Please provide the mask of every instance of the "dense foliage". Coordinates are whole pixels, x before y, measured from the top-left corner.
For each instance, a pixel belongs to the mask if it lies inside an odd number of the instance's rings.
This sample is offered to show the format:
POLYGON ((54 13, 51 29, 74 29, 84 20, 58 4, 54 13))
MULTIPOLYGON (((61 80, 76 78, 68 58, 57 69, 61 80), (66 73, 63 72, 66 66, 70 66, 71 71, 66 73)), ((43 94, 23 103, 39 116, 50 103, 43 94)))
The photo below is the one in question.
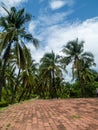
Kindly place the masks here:
POLYGON ((56 55, 53 51, 51 52, 47 52, 41 59, 39 64, 34 61, 31 56, 30 50, 27 48, 25 43, 30 42, 32 42, 35 47, 39 46, 38 45, 38 40, 33 37, 32 34, 27 33, 25 26, 26 23, 31 19, 30 15, 26 13, 24 9, 17 10, 14 6, 9 10, 3 7, 7 14, 8 15, 0 17, 0 52, 0 97, 1 103, 0 101, 0 106, 5 106, 13 103, 18 102, 32 98, 45 98, 43 99, 52 98, 59 98, 82 97, 95 97, 96 95, 96 89, 98 86, 98 74, 96 71, 92 70, 92 67, 95 66, 94 57, 92 53, 90 52, 84 52, 84 41, 80 41, 77 39, 70 41, 64 46, 62 51, 64 55, 65 56, 56 55), (70 64, 72 64, 72 77, 73 83, 67 82, 66 81, 66 77, 67 73, 66 66, 70 64))

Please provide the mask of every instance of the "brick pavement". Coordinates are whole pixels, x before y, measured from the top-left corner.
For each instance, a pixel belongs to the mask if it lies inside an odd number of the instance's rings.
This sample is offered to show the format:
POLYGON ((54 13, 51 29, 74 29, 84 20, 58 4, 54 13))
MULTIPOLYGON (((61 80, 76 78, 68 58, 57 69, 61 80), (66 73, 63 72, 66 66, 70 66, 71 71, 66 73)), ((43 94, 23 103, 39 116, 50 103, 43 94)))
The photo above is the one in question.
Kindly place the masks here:
POLYGON ((21 103, 17 105, 18 104, 8 107, 7 109, 0 113, 0 130, 98 130, 98 98, 90 98, 88 99, 83 98, 79 99, 66 99, 60 100, 62 99, 44 100, 33 100, 26 102, 21 103))

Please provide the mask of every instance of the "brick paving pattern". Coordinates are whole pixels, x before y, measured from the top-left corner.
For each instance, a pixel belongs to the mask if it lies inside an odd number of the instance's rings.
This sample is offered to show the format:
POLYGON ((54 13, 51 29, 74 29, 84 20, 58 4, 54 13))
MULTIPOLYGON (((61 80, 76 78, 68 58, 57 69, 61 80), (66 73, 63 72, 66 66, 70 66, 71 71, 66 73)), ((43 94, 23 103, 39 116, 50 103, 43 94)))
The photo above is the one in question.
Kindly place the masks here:
POLYGON ((13 105, 9 107, 5 110, 0 112, 0 130, 98 130, 98 98, 91 98, 87 99, 83 98, 84 99, 80 98, 81 99, 68 99, 60 100, 62 99, 44 100, 33 100, 26 102, 21 103, 17 105, 13 105))

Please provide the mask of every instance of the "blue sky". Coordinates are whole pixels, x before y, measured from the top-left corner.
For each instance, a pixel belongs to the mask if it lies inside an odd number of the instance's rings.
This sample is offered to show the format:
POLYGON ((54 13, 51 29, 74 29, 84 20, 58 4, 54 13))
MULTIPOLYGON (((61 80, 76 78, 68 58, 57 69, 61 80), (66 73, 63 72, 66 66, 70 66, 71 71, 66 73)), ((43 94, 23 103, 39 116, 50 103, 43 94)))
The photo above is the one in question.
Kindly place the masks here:
POLYGON ((40 15, 40 11, 48 10, 45 12, 49 14, 50 14, 58 12, 65 12, 69 10, 72 10, 72 13, 68 16, 67 20, 71 21, 79 19, 80 20, 86 20, 86 19, 98 16, 98 0, 42 0, 42 3, 41 0, 28 0, 28 2, 27 3, 23 5, 28 11, 29 12, 35 16, 38 17, 40 15), (50 6, 51 1, 56 1, 55 4, 58 1, 62 1, 66 3, 66 1, 69 1, 69 4, 65 5, 67 4, 62 4, 61 8, 59 5, 58 8, 56 8, 52 10, 50 6))
POLYGON ((33 15, 37 17, 36 18, 40 15, 40 11, 45 11, 46 9, 46 13, 50 14, 58 12, 68 12, 66 11, 70 10, 73 12, 68 16, 67 20, 72 21, 77 19, 82 20, 86 20, 86 19, 98 16, 98 0, 68 0, 71 1, 71 4, 66 4, 68 5, 64 4, 66 5, 62 4, 61 8, 59 5, 58 8, 52 9, 51 9, 50 5, 51 1, 56 1, 55 4, 58 1, 62 1, 66 3, 65 1, 67 0, 42 0, 42 2, 39 0, 28 0, 28 2, 27 3, 23 5, 28 11, 29 12, 33 15))
MULTIPOLYGON (((66 44, 69 40, 73 40, 77 38, 78 36, 79 40, 83 40, 85 41, 84 48, 85 46, 85 51, 90 51, 94 54, 95 58, 95 62, 97 63, 96 69, 98 70, 98 22, 98 0, 0 0, 0 4, 2 2, 6 4, 7 2, 7 7, 15 6, 19 8, 25 7, 26 11, 30 13, 33 17, 34 16, 30 22, 26 27, 29 32, 33 34, 33 36, 39 39, 40 43, 40 47, 37 51, 33 46, 32 43, 26 43, 27 47, 31 50, 32 57, 38 62, 45 52, 51 52, 52 49, 56 54, 58 54, 62 55, 62 46, 66 44)), ((0 7, 0 11, 3 16, 4 13, 0 7)), ((70 72, 68 78, 69 81, 70 77, 70 72)), ((68 68, 70 71, 70 66, 68 68)))

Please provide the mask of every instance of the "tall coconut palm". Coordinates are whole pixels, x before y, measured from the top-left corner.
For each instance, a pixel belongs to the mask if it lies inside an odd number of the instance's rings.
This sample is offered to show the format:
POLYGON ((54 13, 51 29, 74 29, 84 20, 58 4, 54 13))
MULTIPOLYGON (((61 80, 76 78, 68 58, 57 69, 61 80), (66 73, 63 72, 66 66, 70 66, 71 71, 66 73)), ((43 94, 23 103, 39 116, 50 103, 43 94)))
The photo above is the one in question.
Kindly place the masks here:
POLYGON ((22 50, 24 42, 26 41, 28 42, 32 42, 35 47, 37 47, 38 43, 38 40, 37 40, 32 36, 33 35, 26 32, 25 23, 29 22, 31 20, 31 16, 25 12, 24 8, 19 10, 15 10, 17 9, 14 7, 13 7, 9 10, 8 10, 4 7, 2 8, 6 11, 7 15, 3 17, 3 15, 0 19, 0 25, 2 29, 2 33, 0 35, 0 52, 3 52, 2 57, 4 58, 2 59, 3 65, 0 77, 0 101, 2 96, 2 92, 3 82, 1 81, 4 81, 4 73, 7 61, 8 61, 11 49, 12 48, 16 49, 15 54, 16 54, 19 61, 19 65, 21 61, 24 66, 26 64, 25 61, 24 55, 22 50))
POLYGON ((83 63, 87 60, 86 64, 87 63, 88 63, 88 67, 91 67, 94 63, 94 58, 93 54, 88 52, 84 52, 84 47, 83 45, 84 41, 79 41, 78 38, 76 40, 70 41, 67 43, 68 44, 64 46, 62 51, 65 55, 66 56, 61 59, 61 63, 65 65, 65 66, 71 63, 72 63, 72 68, 73 80, 75 77, 74 78, 75 74, 77 75, 77 79, 78 79, 80 83, 82 96, 86 95, 85 94, 85 90, 83 84, 82 86, 81 78, 81 74, 80 76, 82 64, 80 63, 83 63))
POLYGON ((57 97, 56 93, 55 82, 55 77, 61 77, 62 75, 60 67, 58 63, 58 60, 59 56, 58 55, 54 55, 56 54, 52 51, 51 53, 46 53, 43 57, 40 62, 41 62, 40 69, 40 71, 44 79, 44 81, 48 82, 46 81, 48 81, 50 90, 51 97, 54 98, 56 95, 57 97))

